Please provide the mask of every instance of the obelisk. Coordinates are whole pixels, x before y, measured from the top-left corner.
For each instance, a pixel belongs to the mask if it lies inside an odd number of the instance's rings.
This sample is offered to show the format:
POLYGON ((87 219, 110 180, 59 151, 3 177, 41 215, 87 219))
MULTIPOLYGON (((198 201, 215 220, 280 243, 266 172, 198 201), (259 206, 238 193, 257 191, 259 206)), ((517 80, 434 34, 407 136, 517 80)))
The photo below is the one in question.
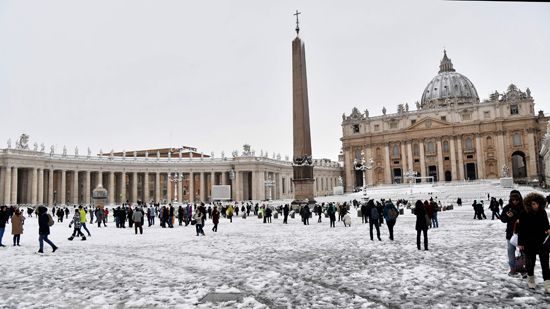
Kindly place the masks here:
POLYGON ((305 53, 305 46, 299 36, 299 30, 298 11, 296 11, 296 28, 297 36, 292 43, 293 87, 293 174, 294 196, 293 207, 301 207, 307 204, 315 204, 314 195, 314 184, 310 129, 306 66, 305 53))

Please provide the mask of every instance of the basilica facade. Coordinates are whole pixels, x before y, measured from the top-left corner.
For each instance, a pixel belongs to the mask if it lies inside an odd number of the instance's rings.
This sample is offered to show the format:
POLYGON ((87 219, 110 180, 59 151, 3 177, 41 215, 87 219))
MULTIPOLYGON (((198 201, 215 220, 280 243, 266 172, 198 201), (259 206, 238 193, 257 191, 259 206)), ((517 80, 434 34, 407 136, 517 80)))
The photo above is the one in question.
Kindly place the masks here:
POLYGON ((366 172, 366 185, 376 185, 408 182, 408 176, 417 171, 416 182, 435 181, 450 181, 499 178, 503 176, 502 167, 507 165, 516 182, 530 182, 540 178, 542 164, 539 155, 542 138, 545 134, 547 121, 542 112, 535 114, 534 100, 528 87, 524 92, 512 84, 502 93, 495 91, 488 99, 480 101, 475 85, 465 76, 457 72, 445 51, 437 75, 430 81, 422 93, 421 100, 416 102, 416 110, 410 110, 408 104, 397 105, 397 113, 389 114, 384 106, 382 115, 370 116, 368 110, 353 109, 350 115, 342 115, 342 142, 346 187, 348 192, 363 186, 362 172, 356 170, 356 165, 361 163, 363 155, 368 166, 369 159, 373 159, 372 170, 366 172))

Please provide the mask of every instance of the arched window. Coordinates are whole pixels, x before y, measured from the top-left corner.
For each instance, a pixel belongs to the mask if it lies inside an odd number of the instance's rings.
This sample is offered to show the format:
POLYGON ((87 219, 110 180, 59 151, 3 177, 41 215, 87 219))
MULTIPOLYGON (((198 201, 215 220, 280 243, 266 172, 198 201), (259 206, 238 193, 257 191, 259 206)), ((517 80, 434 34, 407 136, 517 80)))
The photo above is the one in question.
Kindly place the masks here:
POLYGON ((486 141, 487 143, 487 147, 491 148, 493 145, 492 139, 491 137, 487 137, 486 141))
POLYGON ((376 154, 377 156, 381 156, 381 149, 378 147, 376 150, 376 154))
POLYGON ((446 140, 443 145, 444 147, 444 152, 448 152, 449 150, 449 144, 446 140))
POLYGON ((417 155, 419 154, 419 149, 417 144, 415 144, 414 147, 414 154, 417 155))
POLYGON ((393 147, 393 154, 394 156, 399 155, 399 146, 395 145, 393 147))
POLYGON ((355 158, 358 160, 362 159, 361 158, 360 154, 361 152, 358 148, 355 152, 355 158))
POLYGON ((467 138, 466 141, 466 149, 473 149, 472 139, 471 138, 467 138))
POLYGON ((514 142, 514 146, 521 146, 521 139, 520 135, 516 133, 515 135, 514 133, 513 140, 514 142))
POLYGON ((429 142, 428 145, 428 152, 434 152, 434 144, 433 142, 429 142))

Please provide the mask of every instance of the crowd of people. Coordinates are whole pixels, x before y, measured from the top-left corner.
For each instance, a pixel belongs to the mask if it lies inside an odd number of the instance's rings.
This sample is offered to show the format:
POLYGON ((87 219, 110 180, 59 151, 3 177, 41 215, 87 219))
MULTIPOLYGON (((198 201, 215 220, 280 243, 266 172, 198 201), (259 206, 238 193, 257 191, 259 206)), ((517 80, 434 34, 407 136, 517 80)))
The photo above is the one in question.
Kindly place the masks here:
MULTIPOLYGON (((328 218, 331 229, 336 226, 336 220, 342 221, 345 227, 351 226, 350 206, 359 211, 362 224, 369 224, 369 238, 374 242, 374 229, 378 240, 382 241, 380 227, 385 224, 388 229, 390 242, 394 240, 394 227, 403 208, 411 208, 416 217, 417 245, 418 250, 428 250, 428 229, 440 227, 436 214, 441 210, 441 203, 431 200, 417 200, 414 204, 405 200, 397 200, 395 206, 391 199, 370 200, 364 204, 356 200, 342 203, 323 203, 314 205, 312 210, 307 204, 292 210, 288 204, 275 207, 250 203, 221 204, 215 203, 207 206, 203 204, 180 206, 139 203, 133 206, 127 202, 111 210, 116 228, 134 228, 136 234, 142 234, 146 217, 149 228, 155 224, 155 218, 159 219, 161 228, 173 228, 176 221, 182 226, 195 225, 196 236, 205 236, 204 228, 207 219, 211 219, 213 224, 212 231, 217 233, 220 217, 227 218, 231 224, 233 216, 238 216, 240 211, 244 218, 252 213, 262 219, 264 223, 270 223, 274 212, 283 216, 283 224, 288 224, 288 216, 299 215, 303 224, 308 226, 310 217, 318 216, 318 223, 322 222, 323 215, 328 218)), ((539 259, 546 292, 550 294, 550 272, 549 265, 550 243, 550 225, 545 208, 550 203, 550 194, 547 198, 537 193, 530 193, 524 199, 519 191, 511 190, 509 202, 506 206, 503 200, 488 196, 492 220, 496 218, 506 224, 506 233, 508 262, 510 269, 508 276, 521 276, 527 279, 529 288, 535 288, 534 271, 537 255, 539 259), (526 261, 526 268, 520 271, 516 270, 516 259, 523 257, 526 261), (516 258, 516 249, 521 253, 516 258)), ((84 242, 91 234, 86 225, 88 213, 90 217, 90 224, 97 223, 99 227, 108 225, 109 209, 101 207, 91 208, 74 205, 74 214, 69 224, 73 231, 69 240, 79 237, 84 242)), ((35 213, 39 224, 39 253, 43 253, 44 242, 50 245, 54 253, 58 248, 48 237, 51 227, 54 223, 53 217, 57 217, 57 222, 63 222, 64 218, 68 219, 70 212, 69 207, 54 207, 50 214, 45 206, 39 206, 35 208, 27 207, 28 218, 35 213)), ((0 247, 5 247, 2 241, 7 223, 11 221, 14 246, 19 246, 25 220, 22 208, 2 206, 0 210, 0 247)), ((481 220, 486 219, 483 200, 474 200, 472 204, 474 211, 474 219, 481 220)), ((462 205, 462 201, 459 197, 457 205, 462 205)))

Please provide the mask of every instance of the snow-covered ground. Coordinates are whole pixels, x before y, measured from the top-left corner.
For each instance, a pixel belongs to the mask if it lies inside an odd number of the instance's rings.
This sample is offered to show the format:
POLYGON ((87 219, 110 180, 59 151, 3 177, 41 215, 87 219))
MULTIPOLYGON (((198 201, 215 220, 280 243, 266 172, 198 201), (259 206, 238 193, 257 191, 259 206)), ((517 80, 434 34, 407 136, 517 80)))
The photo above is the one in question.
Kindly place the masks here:
MULTIPOLYGON (((438 213, 440 228, 429 230, 429 251, 416 249, 415 218, 408 209, 396 222, 394 242, 389 241, 386 224, 381 227, 382 241, 370 241, 368 228, 352 210, 353 224, 347 228, 340 222, 331 230, 327 217, 319 224, 314 216, 305 227, 297 217, 284 226, 281 217, 268 224, 254 217, 234 218, 233 223, 222 218, 217 233, 211 232, 212 224, 209 219, 205 228, 206 236, 197 237, 193 226, 163 229, 158 226, 144 227, 144 235, 135 235, 133 229, 115 229, 111 216, 106 229, 87 223, 92 235, 87 241, 67 241, 72 232, 67 221, 53 225, 50 239, 60 248, 54 254, 46 243, 44 255, 38 254, 38 230, 36 218, 27 218, 20 248, 11 246, 11 225, 7 226, 3 241, 8 246, 0 249, 1 273, 0 280, 0 308, 306 308, 550 308, 550 295, 544 293, 539 264, 535 270, 537 288, 534 292, 527 289, 526 279, 507 277, 508 270, 504 224, 497 220, 490 221, 490 211, 485 210, 489 220, 474 220, 471 199, 486 197, 488 193, 508 200, 509 189, 500 189, 497 185, 477 185, 450 187, 415 186, 414 197, 425 199, 436 196, 446 204, 455 201, 458 196, 463 196, 464 206, 438 213), (242 300, 222 303, 202 303, 201 298, 212 292, 235 292, 243 294, 242 300)), ((407 187, 369 189, 369 196, 376 199, 406 197, 409 191, 407 187)), ((319 202, 359 199, 359 194, 317 198, 319 202)), ((524 195, 531 190, 520 189, 524 195)))

